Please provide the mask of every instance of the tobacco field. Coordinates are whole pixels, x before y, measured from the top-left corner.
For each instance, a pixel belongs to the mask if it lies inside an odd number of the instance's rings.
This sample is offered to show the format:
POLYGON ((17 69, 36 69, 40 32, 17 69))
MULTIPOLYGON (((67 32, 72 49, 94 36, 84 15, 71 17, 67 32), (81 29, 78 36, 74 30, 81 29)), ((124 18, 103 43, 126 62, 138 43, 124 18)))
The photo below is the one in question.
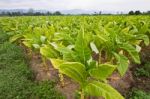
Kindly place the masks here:
POLYGON ((71 99, 150 99, 150 16, 143 15, 139 16, 123 16, 118 16, 38 16, 4 17, 0 17, 0 88, 0 99, 71 99), (123 83, 127 82, 127 84, 123 83))

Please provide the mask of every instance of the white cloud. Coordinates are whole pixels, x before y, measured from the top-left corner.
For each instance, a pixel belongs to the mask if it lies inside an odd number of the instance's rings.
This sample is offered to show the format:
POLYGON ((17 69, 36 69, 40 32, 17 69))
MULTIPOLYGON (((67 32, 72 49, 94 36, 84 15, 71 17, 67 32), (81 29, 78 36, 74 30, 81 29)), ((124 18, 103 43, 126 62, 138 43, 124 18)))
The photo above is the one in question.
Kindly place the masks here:
POLYGON ((140 10, 145 11, 150 10, 150 0, 0 0, 0 8, 4 8, 9 9, 14 8, 30 8, 39 9, 60 10, 73 9, 77 9, 94 10, 103 10, 120 11, 138 10, 140 10))

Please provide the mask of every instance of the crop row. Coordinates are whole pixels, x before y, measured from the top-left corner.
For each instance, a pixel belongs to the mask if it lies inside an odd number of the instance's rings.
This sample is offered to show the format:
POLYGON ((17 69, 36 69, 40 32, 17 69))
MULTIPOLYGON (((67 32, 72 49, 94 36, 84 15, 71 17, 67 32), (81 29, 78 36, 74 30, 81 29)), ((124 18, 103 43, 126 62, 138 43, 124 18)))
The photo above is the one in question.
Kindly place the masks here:
POLYGON ((50 60, 53 65, 53 67, 59 71, 61 83, 65 87, 63 79, 63 74, 71 78, 75 81, 80 85, 79 91, 81 95, 81 99, 84 99, 87 95, 96 96, 101 96, 107 99, 124 99, 122 95, 116 90, 107 83, 107 78, 111 76, 111 75, 116 69, 122 77, 128 69, 130 61, 140 64, 140 58, 139 53, 143 46, 149 46, 150 30, 150 23, 149 16, 138 16, 134 17, 130 16, 100 16, 102 17, 96 16, 58 16, 60 17, 54 16, 56 17, 26 17, 0 18, 0 30, 11 35, 10 42, 14 42, 25 45, 30 51, 35 51, 41 54, 44 63, 47 67, 45 60, 50 60))

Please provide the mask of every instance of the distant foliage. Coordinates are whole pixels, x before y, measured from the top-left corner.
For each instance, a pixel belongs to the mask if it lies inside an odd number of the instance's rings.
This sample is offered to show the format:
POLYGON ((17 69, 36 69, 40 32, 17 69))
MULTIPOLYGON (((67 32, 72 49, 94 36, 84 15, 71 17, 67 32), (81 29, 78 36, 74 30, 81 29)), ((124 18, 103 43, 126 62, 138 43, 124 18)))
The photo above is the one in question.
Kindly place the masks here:
POLYGON ((149 15, 150 13, 150 11, 144 12, 142 12, 139 10, 135 11, 129 11, 129 13, 127 14, 132 15, 149 15))
POLYGON ((129 99, 150 99, 150 93, 147 93, 141 90, 133 89, 133 92, 132 90, 131 95, 129 99))
POLYGON ((0 16, 41 16, 54 15, 63 15, 60 11, 50 12, 51 11, 44 12, 40 11, 36 11, 33 9, 29 9, 28 12, 18 11, 1 11, 0 16))
POLYGON ((136 69, 135 74, 136 76, 149 77, 150 77, 150 62, 148 62, 143 65, 145 66, 141 66, 141 67, 136 69))

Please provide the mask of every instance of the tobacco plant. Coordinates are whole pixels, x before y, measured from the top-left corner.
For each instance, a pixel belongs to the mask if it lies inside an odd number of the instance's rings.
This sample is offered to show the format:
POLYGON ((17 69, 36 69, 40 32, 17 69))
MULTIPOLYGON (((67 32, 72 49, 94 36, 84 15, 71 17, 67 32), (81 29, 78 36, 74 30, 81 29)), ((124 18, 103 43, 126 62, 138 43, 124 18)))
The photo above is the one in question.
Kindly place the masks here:
POLYGON ((83 30, 79 32, 77 37, 75 43, 74 47, 70 48, 67 46, 66 48, 65 46, 63 47, 56 46, 55 49, 62 53, 63 57, 62 59, 58 59, 50 58, 51 61, 54 67, 55 68, 59 70, 59 72, 68 76, 75 80, 75 81, 79 83, 80 87, 81 99, 84 99, 86 95, 98 96, 102 96, 107 99, 110 99, 118 97, 118 99, 123 99, 123 97, 113 88, 108 84, 105 82, 107 82, 106 79, 112 74, 116 67, 116 65, 114 65, 107 63, 103 64, 99 64, 95 61, 92 58, 92 52, 89 46, 89 42, 87 40, 86 42, 86 37, 84 32, 84 28, 81 29, 83 30))
POLYGON ((143 46, 149 46, 150 28, 150 21, 148 20, 148 16, 143 17, 137 16, 138 17, 120 16, 111 16, 107 17, 107 16, 98 17, 80 16, 61 17, 54 16, 56 17, 30 17, 10 19, 8 18, 0 20, 0 29, 13 37, 9 38, 11 42, 15 42, 23 43, 29 50, 37 52, 41 54, 43 61, 46 67, 46 60, 49 59, 52 63, 55 69, 58 69, 60 77, 63 87, 65 87, 63 79, 63 74, 68 76, 77 82, 80 86, 79 90, 81 95, 81 99, 85 99, 87 95, 94 96, 101 96, 107 99, 123 99, 123 96, 112 87, 108 84, 107 79, 116 69, 119 72, 121 76, 124 76, 128 68, 130 60, 140 65, 140 60, 139 53, 143 46))

